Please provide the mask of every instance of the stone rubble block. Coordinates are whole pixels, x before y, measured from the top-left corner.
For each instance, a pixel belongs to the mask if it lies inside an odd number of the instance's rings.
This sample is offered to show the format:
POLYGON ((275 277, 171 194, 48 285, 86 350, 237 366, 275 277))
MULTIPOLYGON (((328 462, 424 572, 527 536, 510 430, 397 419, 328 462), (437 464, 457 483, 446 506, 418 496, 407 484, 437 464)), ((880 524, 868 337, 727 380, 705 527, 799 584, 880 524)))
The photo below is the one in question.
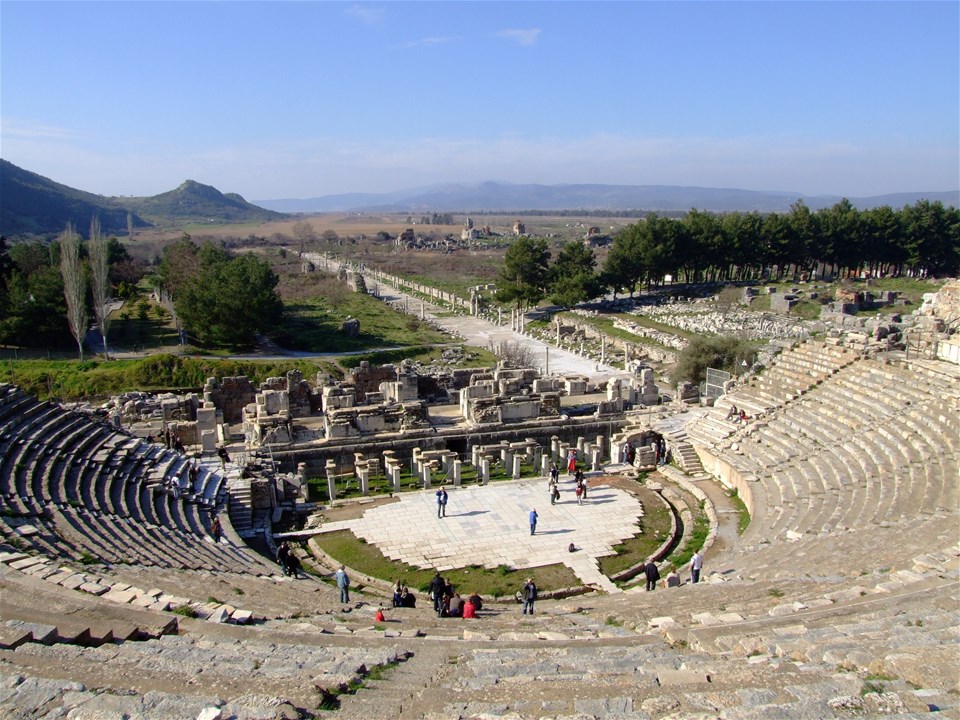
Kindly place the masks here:
POLYGON ((228 621, 231 615, 228 609, 228 606, 222 605, 210 613, 206 619, 208 622, 217 623, 224 623, 228 621))
POLYGON ((44 564, 36 565, 28 569, 26 572, 31 575, 40 579, 45 579, 59 572, 59 567, 51 563, 46 563, 44 564))
POLYGON ((28 556, 21 559, 14 560, 7 563, 10 567, 18 570, 25 571, 30 568, 39 564, 46 564, 46 560, 42 558, 34 556, 28 556))
POLYGON ((7 627, 20 631, 29 631, 32 635, 33 642, 50 645, 59 638, 57 626, 35 623, 14 620, 10 620, 5 623, 7 627))
POLYGON ((109 586, 93 581, 95 582, 86 582, 80 585, 79 589, 84 592, 95 595, 100 596, 104 595, 110 591, 109 586))
POLYGON ((236 624, 247 624, 251 622, 253 615, 253 611, 238 609, 233 612, 230 616, 230 622, 236 624))
POLYGON ((718 625, 721 621, 711 613, 707 612, 694 614, 692 616, 692 620, 700 625, 707 626, 718 625))
POLYGON ((664 668, 657 671, 656 678, 656 682, 661 686, 696 684, 711 683, 711 676, 707 673, 701 671, 683 670, 664 668))
POLYGON ((14 552, 0 552, 0 563, 7 564, 30 557, 26 553, 14 552))
POLYGON ((102 595, 103 599, 122 604, 130 604, 137 596, 137 594, 128 590, 118 591, 112 589, 102 595))

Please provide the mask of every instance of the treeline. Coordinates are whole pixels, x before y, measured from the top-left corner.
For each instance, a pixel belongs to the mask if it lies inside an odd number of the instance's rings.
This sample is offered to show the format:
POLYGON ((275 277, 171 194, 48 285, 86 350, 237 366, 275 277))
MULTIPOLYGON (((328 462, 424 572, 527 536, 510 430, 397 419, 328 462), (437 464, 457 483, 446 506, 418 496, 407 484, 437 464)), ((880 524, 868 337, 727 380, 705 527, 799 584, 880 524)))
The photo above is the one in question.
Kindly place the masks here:
POLYGON ((222 246, 208 242, 199 246, 185 233, 181 239, 166 248, 156 278, 158 286, 172 298, 175 311, 188 337, 204 346, 250 347, 257 334, 273 330, 282 318, 283 305, 276 287, 279 279, 268 263, 250 254, 231 256, 222 246))
POLYGON ((846 200, 814 213, 799 200, 785 214, 733 213, 720 216, 694 209, 678 220, 650 213, 642 220, 621 229, 614 238, 602 267, 598 271, 595 251, 578 242, 564 244, 553 263, 546 239, 521 238, 510 245, 498 276, 498 300, 523 306, 535 304, 545 297, 565 308, 598 297, 608 290, 633 292, 640 286, 660 285, 666 276, 687 283, 747 281, 762 277, 797 280, 805 276, 860 277, 864 272, 873 277, 884 276, 944 277, 960 272, 960 211, 937 202, 921 201, 897 211, 885 206, 860 212, 846 200))
POLYGON ((814 212, 798 200, 786 214, 733 213, 720 216, 694 209, 678 221, 650 214, 642 221, 626 227, 616 235, 601 273, 605 285, 613 289, 633 291, 640 283, 657 284, 668 274, 683 282, 730 282, 748 280, 766 274, 775 279, 798 279, 803 275, 858 277, 865 273, 874 276, 950 276, 960 271, 960 211, 937 202, 921 201, 898 211, 886 206, 860 211, 845 199, 831 207, 814 212))
MULTIPOLYGON (((72 338, 67 319, 67 308, 61 264, 61 245, 59 240, 50 243, 38 241, 9 244, 0 236, 0 345, 47 349, 66 349, 70 347, 72 338)), ((114 296, 125 298, 134 295, 136 284, 142 277, 146 269, 144 264, 133 259, 117 239, 112 237, 107 242, 109 277, 114 296)), ((91 274, 88 243, 83 243, 79 250, 82 271, 87 277, 91 274)), ((92 294, 85 293, 84 300, 89 318, 94 316, 92 294)))

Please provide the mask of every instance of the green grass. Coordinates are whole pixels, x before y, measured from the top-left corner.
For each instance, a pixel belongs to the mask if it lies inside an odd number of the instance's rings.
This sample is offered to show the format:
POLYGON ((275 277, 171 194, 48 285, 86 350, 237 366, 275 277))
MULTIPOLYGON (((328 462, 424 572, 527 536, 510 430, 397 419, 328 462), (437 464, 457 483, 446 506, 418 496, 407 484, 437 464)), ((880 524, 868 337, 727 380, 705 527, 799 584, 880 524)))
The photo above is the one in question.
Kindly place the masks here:
POLYGON ((676 351, 652 338, 639 336, 628 331, 614 326, 614 319, 619 318, 641 326, 662 331, 666 333, 686 338, 694 337, 695 333, 671 326, 642 316, 625 314, 615 314, 584 317, 573 315, 561 314, 562 322, 577 322, 587 324, 602 332, 609 337, 620 339, 639 345, 645 345, 660 349, 676 351))
POLYGON ((304 297, 285 302, 284 315, 274 339, 282 346, 293 349, 317 352, 343 352, 394 346, 412 346, 453 342, 453 337, 432 328, 416 316, 403 313, 367 294, 350 292, 339 295, 335 307, 327 300, 317 297, 304 297), (341 331, 341 326, 349 316, 360 322, 360 334, 352 338, 341 331))
POLYGON ((650 490, 642 489, 640 496, 644 514, 640 521, 640 533, 613 547, 616 554, 599 558, 600 571, 609 577, 624 571, 648 559, 663 543, 668 537, 671 526, 671 512, 663 503, 656 500, 650 490))
POLYGON ((188 605, 184 604, 185 605, 180 605, 172 609, 173 613, 184 617, 193 618, 197 618, 197 613, 195 609, 188 605))
POLYGON ((68 400, 103 397, 131 390, 149 390, 201 389, 208 377, 247 375, 255 387, 268 377, 284 375, 288 370, 299 369, 307 379, 314 379, 316 371, 334 369, 329 364, 300 360, 270 361, 246 361, 189 357, 161 354, 139 359, 103 361, 53 360, 8 360, 0 362, 0 381, 13 383, 41 399, 54 398, 68 400))
MULTIPOLYGON (((435 571, 421 569, 387 559, 374 545, 362 542, 348 530, 342 530, 315 536, 311 541, 338 562, 358 572, 392 584, 399 580, 418 593, 417 603, 425 603, 430 601, 426 593, 435 571)), ((474 592, 486 597, 508 597, 520 590, 526 577, 532 575, 541 591, 580 586, 580 581, 570 569, 560 563, 529 570, 510 569, 504 574, 498 569, 487 569, 477 566, 470 566, 447 571, 441 574, 463 595, 474 592)))
POLYGON ((727 492, 727 495, 737 512, 738 516, 737 531, 738 535, 742 535, 749 526, 751 518, 747 508, 736 489, 727 492))
POLYGON ((702 549, 710 528, 708 519, 705 513, 701 509, 696 512, 693 521, 693 527, 689 529, 685 542, 680 549, 671 554, 669 560, 676 567, 681 567, 689 562, 695 551, 702 549))

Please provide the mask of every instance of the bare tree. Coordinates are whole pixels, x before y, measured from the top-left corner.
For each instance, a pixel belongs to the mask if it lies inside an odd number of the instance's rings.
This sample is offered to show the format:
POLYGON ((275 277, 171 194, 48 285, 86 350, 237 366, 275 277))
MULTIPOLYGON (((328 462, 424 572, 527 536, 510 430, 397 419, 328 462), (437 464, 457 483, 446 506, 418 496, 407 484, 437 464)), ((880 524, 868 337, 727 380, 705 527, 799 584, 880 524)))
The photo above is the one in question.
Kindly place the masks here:
POLYGON ((513 342, 507 341, 496 344, 490 341, 489 346, 489 350, 495 354, 509 368, 518 369, 535 367, 536 357, 532 348, 519 342, 513 342))
POLYGON ((109 256, 108 241, 102 233, 98 217, 95 215, 91 221, 89 241, 88 245, 91 273, 93 301, 93 308, 103 342, 103 348, 104 356, 109 358, 107 339, 110 321, 111 286, 109 276, 109 256))
POLYGON ((67 319, 72 333, 78 345, 80 359, 83 360, 83 341, 88 320, 85 302, 86 287, 85 278, 80 260, 80 242, 79 237, 75 232, 71 223, 68 223, 60 238, 61 272, 64 283, 64 292, 67 305, 67 319))
POLYGON ((299 244, 299 252, 302 257, 304 253, 307 245, 317 241, 317 235, 313 225, 308 221, 303 220, 295 222, 292 229, 293 234, 299 244))

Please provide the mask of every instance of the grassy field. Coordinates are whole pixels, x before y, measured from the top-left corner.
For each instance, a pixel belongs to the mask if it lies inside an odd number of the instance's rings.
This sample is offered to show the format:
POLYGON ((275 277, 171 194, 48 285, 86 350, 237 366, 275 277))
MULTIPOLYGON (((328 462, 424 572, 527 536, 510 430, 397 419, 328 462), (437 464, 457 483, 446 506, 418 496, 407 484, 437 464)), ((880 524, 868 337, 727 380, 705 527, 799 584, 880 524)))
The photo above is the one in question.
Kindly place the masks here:
POLYGON ((271 376, 280 376, 293 369, 298 369, 309 379, 319 370, 336 373, 336 368, 327 363, 304 360, 264 361, 243 361, 179 356, 160 354, 141 359, 101 361, 91 360, 81 362, 77 360, 7 360, 0 362, 0 382, 10 382, 43 399, 51 398, 70 400, 101 398, 131 390, 200 390, 208 377, 247 375, 255 385, 271 376))
MULTIPOLYGON (((375 547, 358 538, 347 530, 316 535, 310 542, 315 544, 326 553, 342 564, 365 575, 383 580, 392 584, 399 580, 413 590, 418 590, 418 603, 429 603, 425 594, 434 575, 434 570, 418 568, 388 559, 375 547)), ((488 569, 474 565, 444 572, 443 577, 452 583, 456 591, 464 595, 475 592, 484 597, 500 598, 513 596, 523 585, 527 576, 533 576, 541 592, 579 586, 580 581, 572 570, 561 564, 520 570, 501 566, 496 569, 488 569)))
POLYGON ((609 577, 624 571, 648 559, 663 543, 668 537, 671 525, 671 512, 659 498, 653 497, 654 493, 643 486, 638 486, 636 491, 644 509, 644 514, 640 522, 638 534, 618 545, 614 546, 615 555, 600 558, 599 565, 601 572, 609 577))

